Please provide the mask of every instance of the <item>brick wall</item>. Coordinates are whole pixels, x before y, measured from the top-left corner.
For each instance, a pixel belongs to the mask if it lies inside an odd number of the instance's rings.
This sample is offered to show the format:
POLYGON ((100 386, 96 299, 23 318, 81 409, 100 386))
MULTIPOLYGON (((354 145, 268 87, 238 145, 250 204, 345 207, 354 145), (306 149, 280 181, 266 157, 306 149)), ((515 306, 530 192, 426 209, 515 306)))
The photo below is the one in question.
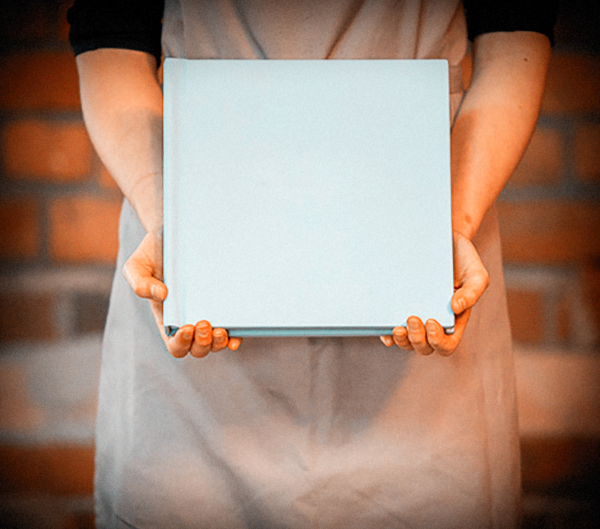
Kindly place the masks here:
POLYGON ((600 491, 595 479, 600 470, 600 34, 600 3, 584 0, 561 1, 559 21, 556 28, 556 44, 547 81, 541 116, 527 152, 501 196, 499 208, 509 307, 516 352, 526 521, 533 527, 593 527, 600 518, 597 501, 600 491))
MULTIPOLYGON (((117 224, 121 195, 94 152, 82 122, 74 60, 67 43, 66 0, 13 0, 0 3, 0 527, 90 527, 91 519, 92 438, 100 343, 117 246, 117 224)), ((593 0, 564 0, 542 114, 530 147, 499 203, 510 311, 517 356, 526 512, 530 527, 586 526, 592 511, 593 477, 600 468, 600 66, 599 10, 593 0)))
POLYGON ((67 42, 68 27, 65 16, 69 0, 6 0, 0 3, 0 527, 92 528, 93 433, 100 345, 117 248, 117 226, 121 194, 94 152, 82 121, 74 59, 67 42))
POLYGON ((600 307, 598 303, 598 276, 600 272, 600 90, 600 58, 557 51, 552 60, 541 117, 529 147, 519 167, 503 193, 500 208, 503 249, 509 285, 509 300, 512 316, 514 338, 519 342, 538 345, 560 345, 569 348, 598 344, 600 317, 600 307))

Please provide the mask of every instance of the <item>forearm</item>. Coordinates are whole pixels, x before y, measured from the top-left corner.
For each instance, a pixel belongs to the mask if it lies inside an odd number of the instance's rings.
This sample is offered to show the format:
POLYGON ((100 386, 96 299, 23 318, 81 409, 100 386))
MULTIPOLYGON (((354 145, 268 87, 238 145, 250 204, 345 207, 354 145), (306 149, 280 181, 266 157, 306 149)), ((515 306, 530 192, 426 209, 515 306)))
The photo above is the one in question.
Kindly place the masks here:
POLYGON ((484 216, 494 202, 519 162, 533 132, 538 116, 550 53, 550 44, 546 37, 537 33, 519 32, 483 34, 475 40, 473 52, 473 76, 453 127, 451 135, 453 224, 454 229, 470 239, 476 232, 484 216))
POLYGON ((100 49, 81 54, 77 58, 83 114, 90 137, 101 159, 137 213, 146 231, 159 234, 162 229, 162 93, 157 79, 156 60, 150 55, 142 52, 118 49, 100 49))

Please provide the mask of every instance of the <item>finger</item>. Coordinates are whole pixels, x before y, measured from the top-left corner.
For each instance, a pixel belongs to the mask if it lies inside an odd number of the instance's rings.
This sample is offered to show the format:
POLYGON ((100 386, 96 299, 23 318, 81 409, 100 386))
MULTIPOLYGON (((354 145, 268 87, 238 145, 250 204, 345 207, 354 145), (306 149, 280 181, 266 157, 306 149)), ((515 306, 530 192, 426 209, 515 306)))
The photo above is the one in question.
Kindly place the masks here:
POLYGON ((477 301, 478 301, 489 284, 489 276, 486 270, 484 270, 479 273, 473 275, 466 279, 463 285, 458 288, 451 299, 451 305, 452 311, 456 314, 460 314, 474 306, 477 301))
POLYGON ((453 353, 461 341, 470 313, 470 309, 457 316, 455 321, 454 334, 446 334, 442 326, 436 321, 431 319, 426 322, 427 340, 430 345, 436 353, 442 356, 448 356, 453 353))
POLYGON ((157 301, 164 301, 167 296, 167 288, 165 284, 153 276, 151 272, 148 268, 139 265, 130 259, 126 263, 123 269, 123 273, 127 281, 137 296, 147 299, 151 299, 157 301))
POLYGON ((222 328, 218 328, 213 331, 212 350, 213 352, 217 352, 222 350, 227 347, 228 339, 228 335, 226 330, 222 328))
POLYGON ((457 290, 454 295, 451 302, 452 309, 455 314, 459 314, 472 307, 481 296, 489 284, 489 274, 472 242, 458 232, 454 232, 454 257, 455 279, 455 286, 457 290))
POLYGON ((422 355, 429 355, 433 352, 433 348, 429 344, 427 340, 425 328, 421 320, 418 317, 412 316, 407 320, 408 339, 416 352, 422 355))
POLYGON ((194 340, 190 351, 193 356, 197 358, 205 357, 211 350, 213 339, 213 329, 209 322, 202 320, 195 325, 194 332, 194 340))
POLYGON ((235 351, 240 347, 242 340, 243 339, 239 338, 235 337, 236 338, 230 338, 228 343, 228 347, 231 351, 235 351))
POLYGON ((452 353, 457 344, 457 343, 454 339, 454 334, 450 335, 447 335, 441 325, 436 321, 431 319, 426 322, 425 328, 426 326, 427 340, 428 342, 435 352, 441 355, 446 356, 452 353))
POLYGON ((385 335, 379 337, 381 341, 386 347, 390 347, 394 345, 394 340, 393 336, 389 335, 385 335))
POLYGON ((392 336, 395 344, 399 347, 406 350, 414 350, 414 349, 408 338, 407 328, 403 326, 398 326, 393 329, 392 336))
POLYGON ((178 329, 175 335, 167 340, 167 347, 171 355, 177 358, 181 358, 186 356, 190 349, 194 335, 194 328, 190 325, 185 325, 178 329))

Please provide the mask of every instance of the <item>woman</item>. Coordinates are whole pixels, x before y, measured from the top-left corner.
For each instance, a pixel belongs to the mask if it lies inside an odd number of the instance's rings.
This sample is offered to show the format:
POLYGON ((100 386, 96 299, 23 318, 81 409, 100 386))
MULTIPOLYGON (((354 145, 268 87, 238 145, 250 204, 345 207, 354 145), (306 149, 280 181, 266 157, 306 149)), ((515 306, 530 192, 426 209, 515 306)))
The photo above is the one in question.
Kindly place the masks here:
POLYGON ((121 222, 120 249, 104 343, 97 430, 96 497, 98 527, 357 527, 512 527, 518 522, 519 466, 513 367, 494 202, 519 160, 535 127, 550 50, 552 17, 531 2, 480 2, 467 5, 474 60, 472 82, 464 95, 460 65, 468 46, 465 16, 460 0, 305 0, 226 0, 218 1, 170 0, 150 6, 148 2, 95 2, 81 0, 70 10, 71 40, 77 55, 84 116, 95 148, 126 196, 121 222), (445 335, 437 322, 412 318, 380 342, 370 339, 246 339, 243 345, 206 321, 184 326, 170 339, 162 333, 161 303, 168 294, 161 278, 162 177, 162 96, 157 74, 162 16, 162 52, 168 57, 231 59, 404 59, 443 58, 449 60, 452 115, 452 186, 456 292, 451 303, 458 323, 455 335, 445 335))

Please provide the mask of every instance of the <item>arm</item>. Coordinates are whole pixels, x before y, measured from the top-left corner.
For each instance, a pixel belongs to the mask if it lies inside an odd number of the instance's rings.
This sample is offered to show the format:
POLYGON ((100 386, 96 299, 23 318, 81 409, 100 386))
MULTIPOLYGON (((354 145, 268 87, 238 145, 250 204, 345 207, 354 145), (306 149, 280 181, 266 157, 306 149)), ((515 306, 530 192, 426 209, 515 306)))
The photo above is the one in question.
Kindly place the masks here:
POLYGON ((77 55, 77 59, 83 113, 87 129, 100 157, 126 197, 134 208, 147 232, 159 237, 162 230, 162 94, 158 83, 156 61, 151 55, 143 52, 119 49, 100 49, 77 55))
POLYGON ((162 93, 158 82, 155 57, 145 52, 120 49, 99 49, 77 55, 83 114, 92 141, 100 157, 137 213, 147 233, 142 242, 124 266, 124 275, 137 295, 150 300, 152 310, 162 337, 170 353, 180 358, 189 352, 198 357, 226 348, 237 349, 240 343, 239 339, 229 339, 224 329, 213 329, 208 322, 182 326, 173 338, 167 338, 163 330, 162 303, 167 295, 167 289, 162 280, 162 93))
POLYGON ((407 328, 395 327, 392 337, 381 337, 386 345, 397 345, 405 349, 413 349, 422 354, 438 353, 445 355, 451 354, 460 342, 471 309, 481 296, 489 283, 489 277, 471 242, 484 216, 496 199, 517 165, 533 133, 539 112, 550 53, 550 43, 547 37, 539 33, 519 31, 487 33, 475 38, 473 51, 474 63, 471 83, 459 110, 451 133, 452 168, 452 206, 453 210, 455 293, 450 304, 457 317, 454 335, 446 335, 437 321, 428 320, 425 325, 416 317, 409 318, 407 328))
POLYGON ((482 35, 474 41, 474 61, 472 81, 452 130, 452 176, 453 228, 471 240, 487 211, 494 202, 517 166, 528 144, 535 127, 540 108, 550 54, 550 44, 547 38, 539 33, 525 32, 491 33, 482 35))

